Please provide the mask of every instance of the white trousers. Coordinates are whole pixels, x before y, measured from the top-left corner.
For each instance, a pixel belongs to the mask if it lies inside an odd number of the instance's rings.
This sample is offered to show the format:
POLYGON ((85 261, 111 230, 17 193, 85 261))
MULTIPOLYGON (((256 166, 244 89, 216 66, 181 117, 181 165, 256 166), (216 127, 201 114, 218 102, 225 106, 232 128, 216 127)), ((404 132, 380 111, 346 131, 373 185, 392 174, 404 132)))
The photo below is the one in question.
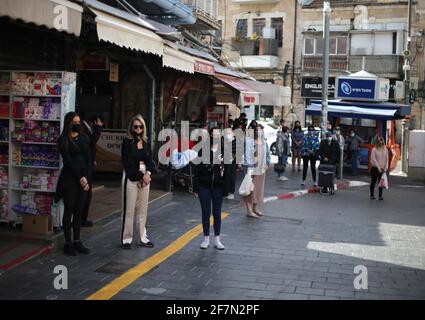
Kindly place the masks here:
POLYGON ((146 229, 147 214, 150 186, 150 185, 140 188, 138 187, 138 183, 130 181, 124 177, 123 182, 123 210, 122 223, 121 244, 131 244, 133 240, 134 220, 136 223, 136 227, 139 232, 140 240, 145 243, 149 241, 147 238, 146 229))

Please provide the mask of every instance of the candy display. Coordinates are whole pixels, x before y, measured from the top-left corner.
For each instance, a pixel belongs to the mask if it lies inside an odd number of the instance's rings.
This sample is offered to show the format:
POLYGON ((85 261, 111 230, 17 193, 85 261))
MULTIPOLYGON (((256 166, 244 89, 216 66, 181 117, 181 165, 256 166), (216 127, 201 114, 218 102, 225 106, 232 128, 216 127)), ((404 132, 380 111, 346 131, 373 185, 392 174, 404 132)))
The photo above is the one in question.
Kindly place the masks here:
POLYGON ((19 182, 16 181, 12 183, 15 188, 26 189, 37 189, 45 191, 55 191, 57 183, 59 176, 59 171, 52 171, 50 172, 46 170, 38 170, 37 172, 24 174, 22 176, 22 180, 19 182))
POLYGON ((9 117, 9 97, 7 96, 0 96, 0 117, 6 118, 9 117))
POLYGON ((8 145, 6 144, 0 144, 0 164, 8 164, 9 159, 8 152, 8 145))
POLYGON ((8 120, 0 120, 0 141, 8 141, 9 139, 9 125, 8 120))
POLYGON ((8 187, 8 175, 7 168, 1 167, 0 168, 0 187, 8 187))
POLYGON ((10 90, 10 73, 0 72, 0 94, 8 94, 10 90))
POLYGON ((42 194, 31 192, 26 192, 21 195, 21 206, 25 208, 31 209, 37 211, 37 214, 45 215, 49 215, 51 211, 51 207, 54 199, 53 195, 42 194))
POLYGON ((60 154, 57 146, 51 146, 29 145, 22 145, 19 150, 14 151, 12 155, 13 162, 15 165, 19 165, 41 167, 58 168, 60 161, 60 154))
POLYGON ((59 123, 46 122, 32 121, 15 121, 15 130, 12 134, 12 141, 19 142, 29 142, 52 143, 56 143, 60 135, 60 127, 59 123))
POLYGON ((37 72, 33 73, 18 72, 14 72, 12 75, 12 79, 11 86, 12 94, 19 95, 33 95, 38 96, 55 95, 61 95, 61 89, 62 85, 61 74, 37 72))
POLYGON ((60 119, 60 98, 40 98, 18 97, 14 97, 12 103, 12 112, 14 118, 22 119, 51 120, 56 120, 60 119))
POLYGON ((6 190, 0 190, 0 219, 3 220, 7 220, 8 218, 8 201, 9 203, 8 195, 8 191, 6 190))

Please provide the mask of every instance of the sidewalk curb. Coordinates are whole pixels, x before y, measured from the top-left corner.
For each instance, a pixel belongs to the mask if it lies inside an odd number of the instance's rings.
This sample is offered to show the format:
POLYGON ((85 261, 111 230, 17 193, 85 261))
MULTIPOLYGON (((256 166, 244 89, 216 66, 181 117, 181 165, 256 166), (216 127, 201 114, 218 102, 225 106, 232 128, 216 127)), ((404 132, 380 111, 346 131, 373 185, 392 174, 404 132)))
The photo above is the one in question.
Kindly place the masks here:
POLYGON ((6 272, 22 264, 43 254, 47 254, 53 251, 53 244, 49 244, 51 245, 46 245, 38 248, 27 253, 11 261, 6 263, 7 264, 0 265, 0 271, 5 272, 6 272))
MULTIPOLYGON (((310 194, 319 193, 320 190, 319 187, 312 187, 312 188, 301 190, 291 192, 284 194, 264 198, 264 203, 265 203, 278 200, 287 200, 292 199, 310 194)), ((346 181, 335 184, 335 190, 341 190, 350 188, 355 187, 359 187, 368 185, 368 183, 360 181, 353 181, 349 180, 351 181, 346 181)))

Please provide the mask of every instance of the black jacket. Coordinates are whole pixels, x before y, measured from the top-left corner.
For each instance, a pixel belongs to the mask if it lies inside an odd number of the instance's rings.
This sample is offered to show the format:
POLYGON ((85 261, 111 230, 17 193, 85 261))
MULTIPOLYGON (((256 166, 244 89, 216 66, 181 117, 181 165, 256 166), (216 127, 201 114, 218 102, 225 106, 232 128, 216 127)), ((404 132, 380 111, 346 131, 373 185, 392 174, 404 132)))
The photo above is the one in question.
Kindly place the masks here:
POLYGON ((152 159, 152 155, 150 145, 145 143, 143 147, 144 153, 143 159, 139 160, 136 158, 137 148, 137 140, 133 139, 125 138, 122 144, 122 161, 124 169, 126 176, 130 181, 134 182, 138 182, 142 180, 144 175, 140 170, 140 161, 144 162, 146 166, 146 170, 152 173, 156 173, 156 169, 152 159))
POLYGON ((319 150, 319 154, 321 159, 321 162, 334 165, 339 161, 340 157, 340 148, 338 142, 334 140, 333 139, 330 145, 329 146, 329 142, 326 140, 322 140, 320 144, 319 150), (329 160, 326 162, 324 162, 324 158, 326 158, 329 160))
MULTIPOLYGON (((212 189, 221 188, 223 189, 223 196, 228 196, 228 183, 226 183, 229 179, 228 175, 230 174, 228 166, 224 165, 224 161, 220 164, 213 164, 214 155, 212 150, 210 150, 210 164, 201 163, 197 165, 191 164, 194 176, 193 183, 193 190, 195 193, 199 193, 199 187, 201 186, 212 189)), ((202 158, 202 153, 200 150, 198 157, 202 158)), ((223 156, 223 147, 221 153, 223 156)))
POLYGON ((90 143, 89 138, 83 134, 78 136, 78 140, 74 142, 70 141, 66 142, 62 135, 59 139, 59 147, 63 162, 63 167, 59 176, 55 196, 55 202, 57 202, 63 197, 63 193, 66 192, 66 187, 64 179, 65 175, 72 177, 78 185, 81 178, 84 177, 90 181, 92 163, 90 149, 90 143))

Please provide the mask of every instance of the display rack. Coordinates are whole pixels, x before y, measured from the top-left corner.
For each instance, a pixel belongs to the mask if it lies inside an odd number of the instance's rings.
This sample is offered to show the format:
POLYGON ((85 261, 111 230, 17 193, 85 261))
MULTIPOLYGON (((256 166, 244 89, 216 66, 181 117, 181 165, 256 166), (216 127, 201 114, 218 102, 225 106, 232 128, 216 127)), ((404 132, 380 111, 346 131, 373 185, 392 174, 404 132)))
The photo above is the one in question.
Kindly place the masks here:
POLYGON ((53 201, 56 186, 60 171, 63 165, 58 146, 58 139, 63 126, 63 120, 66 113, 75 110, 76 74, 67 72, 35 71, 0 71, 0 215, 0 222, 8 222, 16 225, 22 223, 22 212, 28 212, 43 215, 52 215, 54 226, 58 227, 62 225, 63 206, 56 206, 53 201))

